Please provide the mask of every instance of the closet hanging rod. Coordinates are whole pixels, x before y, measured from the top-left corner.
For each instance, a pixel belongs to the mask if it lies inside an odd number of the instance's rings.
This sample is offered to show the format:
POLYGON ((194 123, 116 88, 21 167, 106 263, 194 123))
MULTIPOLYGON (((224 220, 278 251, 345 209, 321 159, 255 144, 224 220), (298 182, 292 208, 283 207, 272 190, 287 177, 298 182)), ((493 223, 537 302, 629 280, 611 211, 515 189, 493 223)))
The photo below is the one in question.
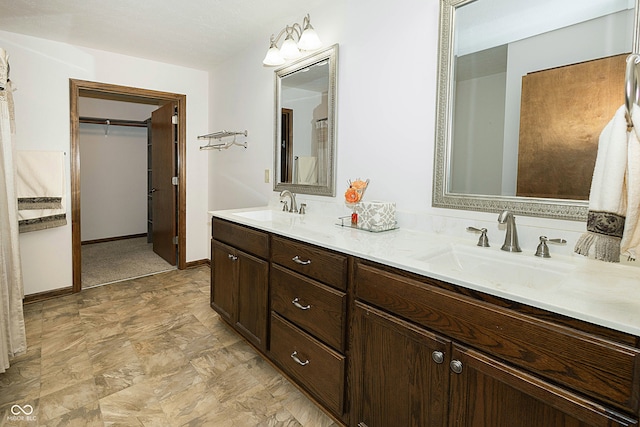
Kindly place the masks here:
POLYGON ((119 119, 112 119, 92 117, 86 117, 82 116, 78 118, 80 123, 91 124, 109 125, 116 126, 142 127, 148 127, 147 121, 142 121, 119 119))

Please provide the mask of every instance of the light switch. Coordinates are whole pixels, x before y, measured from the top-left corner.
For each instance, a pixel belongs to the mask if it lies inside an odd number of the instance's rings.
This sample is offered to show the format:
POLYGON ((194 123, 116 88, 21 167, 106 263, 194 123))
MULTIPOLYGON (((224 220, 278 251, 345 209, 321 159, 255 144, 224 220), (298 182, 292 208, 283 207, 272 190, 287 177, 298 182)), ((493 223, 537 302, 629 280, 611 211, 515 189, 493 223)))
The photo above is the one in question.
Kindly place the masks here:
POLYGON ((269 183, 270 181, 270 171, 269 169, 265 169, 264 174, 264 181, 265 183, 269 183))

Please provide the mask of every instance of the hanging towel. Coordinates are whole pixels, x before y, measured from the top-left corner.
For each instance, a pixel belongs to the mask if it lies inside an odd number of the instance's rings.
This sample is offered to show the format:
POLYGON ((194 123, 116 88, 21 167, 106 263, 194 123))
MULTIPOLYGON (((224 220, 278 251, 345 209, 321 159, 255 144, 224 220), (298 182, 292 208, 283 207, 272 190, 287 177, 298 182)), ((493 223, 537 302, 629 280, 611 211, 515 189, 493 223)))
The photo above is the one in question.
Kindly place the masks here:
POLYGON ((296 170, 296 181, 298 184, 315 185, 319 182, 318 181, 317 158, 312 156, 298 156, 296 160, 297 167, 296 170))
POLYGON ((600 135, 595 166, 591 185, 587 223, 587 231, 578 239, 574 251, 579 254, 587 256, 591 247, 594 246, 596 259, 612 262, 619 262, 620 256, 620 245, 625 225, 626 203, 625 177, 628 157, 627 149, 629 136, 625 115, 625 108, 623 104, 616 112, 613 118, 605 127, 600 135))
POLYGON ((66 212, 64 204, 64 153, 60 152, 30 151, 18 151, 16 157, 18 211, 20 232, 33 231, 66 225, 66 212))
POLYGON ((640 107, 634 103, 631 116, 634 126, 629 134, 627 152, 627 166, 625 179, 626 195, 626 217, 623 235, 621 243, 621 254, 631 259, 635 260, 639 254, 640 248, 640 228, 639 224, 640 218, 640 138, 638 134, 640 131, 640 107))

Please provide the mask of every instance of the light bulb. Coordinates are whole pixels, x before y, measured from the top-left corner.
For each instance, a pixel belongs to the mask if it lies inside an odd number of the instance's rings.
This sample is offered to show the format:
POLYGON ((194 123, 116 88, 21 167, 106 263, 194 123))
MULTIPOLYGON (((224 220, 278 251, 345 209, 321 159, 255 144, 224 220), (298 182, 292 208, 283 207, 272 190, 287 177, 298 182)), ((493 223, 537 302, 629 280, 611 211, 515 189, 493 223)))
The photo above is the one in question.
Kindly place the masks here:
POLYGON ((301 53, 298 47, 291 34, 288 34, 282 45, 281 50, 282 57, 286 60, 295 59, 301 56, 301 53))
POLYGON ((313 27, 309 24, 302 34, 299 41, 298 46, 300 49, 308 51, 315 50, 321 47, 322 43, 319 38, 313 27))
POLYGON ((272 45, 267 52, 262 64, 269 66, 276 66, 284 64, 285 60, 282 55, 280 51, 276 46, 272 44, 272 45))

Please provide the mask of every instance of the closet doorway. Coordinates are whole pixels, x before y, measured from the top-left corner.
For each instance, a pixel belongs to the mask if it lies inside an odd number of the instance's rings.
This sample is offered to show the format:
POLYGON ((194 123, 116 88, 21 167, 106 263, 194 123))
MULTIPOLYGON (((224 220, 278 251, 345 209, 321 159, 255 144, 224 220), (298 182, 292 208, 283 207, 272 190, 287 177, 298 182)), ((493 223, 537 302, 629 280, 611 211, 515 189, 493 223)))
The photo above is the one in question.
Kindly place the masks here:
POLYGON ((116 101, 134 104, 146 104, 153 109, 150 127, 152 137, 149 142, 151 164, 155 170, 148 183, 152 195, 154 216, 153 227, 154 251, 170 264, 175 265, 180 269, 186 268, 185 250, 186 244, 185 199, 186 191, 184 186, 185 180, 185 111, 186 95, 70 79, 71 160, 71 184, 73 267, 73 292, 82 290, 82 253, 81 212, 80 111, 79 102, 80 98, 93 98, 97 100, 116 101))

